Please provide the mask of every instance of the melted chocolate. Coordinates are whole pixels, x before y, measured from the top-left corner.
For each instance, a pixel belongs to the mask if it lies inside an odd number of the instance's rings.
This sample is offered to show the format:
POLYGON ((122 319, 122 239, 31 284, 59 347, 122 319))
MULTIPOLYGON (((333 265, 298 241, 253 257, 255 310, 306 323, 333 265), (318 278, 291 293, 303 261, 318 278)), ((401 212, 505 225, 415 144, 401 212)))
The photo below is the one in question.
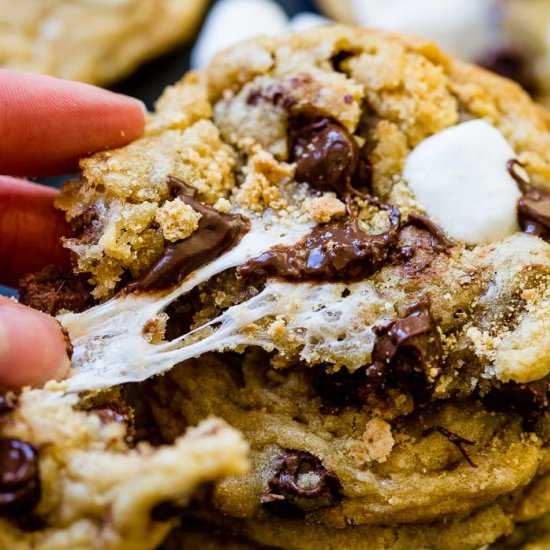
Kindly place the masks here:
POLYGON ((239 276, 247 277, 254 275, 258 276, 277 277, 291 281, 316 281, 320 282, 360 280, 371 275, 383 267, 388 261, 390 252, 397 241, 399 222, 399 211, 393 207, 390 218, 391 225, 388 231, 378 234, 368 234, 359 230, 357 218, 351 218, 343 222, 334 222, 315 227, 304 239, 291 246, 276 246, 256 258, 251 259, 236 271, 239 276))
POLYGON ((0 438, 0 515, 19 515, 29 513, 40 500, 40 486, 38 462, 38 454, 35 448, 28 443, 16 439, 0 438))
POLYGON ((372 369, 383 379, 393 380, 397 385, 407 385, 413 394, 421 398, 426 390, 428 379, 440 370, 442 359, 442 346, 439 331, 426 303, 417 303, 410 307, 405 317, 395 320, 384 326, 375 328, 374 332, 376 337, 372 353, 372 369))
POLYGON ((335 191, 338 195, 343 196, 353 191, 350 183, 359 165, 359 148, 353 136, 340 124, 330 118, 305 119, 300 116, 291 120, 289 135, 290 160, 296 163, 296 181, 309 183, 311 187, 321 191, 335 191))
POLYGON ((415 213, 411 213, 401 227, 398 245, 393 253, 393 257, 396 261, 404 264, 406 271, 410 274, 418 274, 430 266, 435 256, 436 255, 448 251, 454 244, 442 231, 439 227, 423 216, 415 213))
POLYGON ((550 243, 550 192, 535 188, 517 172, 517 167, 522 167, 522 165, 517 159, 513 159, 507 162, 508 171, 514 179, 523 195, 518 201, 517 206, 517 210, 518 222, 523 232, 532 235, 537 236, 550 243))
POLYGON ((371 357, 371 363, 351 373, 344 368, 331 375, 322 367, 313 372, 313 382, 315 389, 321 400, 320 413, 325 414, 336 414, 346 406, 360 407, 369 402, 369 398, 374 395, 383 396, 386 389, 398 387, 408 392, 421 404, 429 400, 432 385, 430 381, 440 370, 442 359, 442 344, 437 326, 429 310, 427 303, 421 302, 409 307, 405 317, 396 319, 388 324, 374 329, 376 337, 371 357))
POLYGON ((176 284, 198 268, 209 263, 237 244, 249 229, 249 221, 241 215, 224 214, 209 206, 204 205, 194 198, 195 190, 176 178, 169 177, 168 183, 173 197, 178 197, 202 216, 199 221, 197 230, 187 238, 174 244, 167 245, 160 259, 139 279, 126 287, 126 291, 162 289, 176 284))
POLYGON ((320 459, 308 452, 293 450, 286 450, 279 459, 279 463, 273 476, 268 482, 269 492, 263 495, 262 502, 273 512, 282 515, 293 515, 311 511, 324 507, 331 506, 340 500, 341 485, 336 477, 327 471, 320 459))

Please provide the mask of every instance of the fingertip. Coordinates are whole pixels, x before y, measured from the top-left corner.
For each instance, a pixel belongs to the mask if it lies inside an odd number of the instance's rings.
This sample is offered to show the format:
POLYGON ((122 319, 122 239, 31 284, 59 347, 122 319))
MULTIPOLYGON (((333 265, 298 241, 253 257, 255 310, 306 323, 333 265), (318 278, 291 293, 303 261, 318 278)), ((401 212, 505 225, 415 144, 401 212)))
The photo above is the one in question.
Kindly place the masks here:
POLYGON ((134 98, 82 83, 67 81, 47 76, 22 73, 0 68, 0 104, 4 107, 0 112, 0 126, 2 130, 2 142, 0 146, 0 171, 13 175, 44 175, 76 169, 78 158, 98 151, 122 146, 140 137, 145 130, 145 113, 143 103, 134 98))
POLYGON ((147 108, 143 102, 135 98, 124 95, 103 90, 105 101, 103 105, 102 122, 104 129, 107 129, 107 136, 110 141, 101 148, 111 148, 121 146, 142 136, 145 130, 147 108))
POLYGON ((11 389, 16 389, 26 386, 41 387, 50 379, 62 379, 67 373, 70 366, 70 360, 68 354, 68 342, 60 326, 56 320, 40 312, 12 302, 8 303, 2 299, 0 303, 0 386, 11 389))

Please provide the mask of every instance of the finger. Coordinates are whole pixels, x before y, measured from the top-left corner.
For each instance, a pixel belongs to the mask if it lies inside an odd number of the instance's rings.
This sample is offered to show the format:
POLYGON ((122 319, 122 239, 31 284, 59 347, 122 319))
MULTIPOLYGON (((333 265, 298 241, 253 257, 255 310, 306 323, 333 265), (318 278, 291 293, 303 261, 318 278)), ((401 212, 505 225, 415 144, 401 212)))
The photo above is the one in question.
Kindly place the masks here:
POLYGON ((11 389, 17 389, 26 385, 40 387, 47 381, 51 379, 62 379, 67 373, 70 365, 67 342, 58 323, 52 318, 42 313, 17 304, 5 298, 0 298, 0 386, 11 389))
POLYGON ((0 175, 0 284, 15 286, 23 275, 37 271, 50 264, 64 266, 69 265, 69 253, 60 245, 60 237, 68 234, 68 227, 61 213, 54 208, 53 201, 57 193, 56 190, 25 181, 0 175))
POLYGON ((85 84, 66 81, 47 76, 28 74, 0 68, 0 173, 15 175, 44 175, 72 171, 77 167, 76 159, 102 149, 121 146, 139 137, 144 131, 144 105, 135 99, 85 84))

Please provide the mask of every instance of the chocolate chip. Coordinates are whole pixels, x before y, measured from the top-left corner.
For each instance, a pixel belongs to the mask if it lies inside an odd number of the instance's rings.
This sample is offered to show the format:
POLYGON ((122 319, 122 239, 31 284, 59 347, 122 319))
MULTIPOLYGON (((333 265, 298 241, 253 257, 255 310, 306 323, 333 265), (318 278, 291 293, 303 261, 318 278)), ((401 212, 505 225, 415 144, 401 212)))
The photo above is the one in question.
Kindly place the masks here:
POLYGON ((359 158, 359 148, 353 137, 342 125, 331 119, 324 117, 311 120, 302 116, 290 118, 289 139, 290 160, 296 163, 296 180, 300 182, 307 182, 315 189, 323 191, 334 191, 342 196, 350 192, 350 182, 357 169, 359 158))
POLYGON ((430 385, 429 380, 439 373, 442 360, 442 344, 438 328, 431 314, 427 303, 417 302, 409 308, 406 316, 395 320, 386 325, 373 329, 376 337, 372 353, 372 363, 371 368, 373 373, 379 373, 380 381, 383 385, 387 384, 400 386, 406 388, 417 398, 423 400, 427 398, 428 390, 430 385))
POLYGON ((533 193, 520 199, 517 204, 518 220, 520 226, 525 233, 537 236, 550 243, 550 194, 539 192, 533 193))
POLYGON ((288 516, 299 515, 321 508, 335 505, 341 498, 341 485, 336 476, 328 472, 319 458, 308 452, 293 450, 286 450, 279 458, 274 475, 268 482, 269 491, 263 495, 262 502, 269 510, 279 515, 288 516))
POLYGON ((250 227, 249 221, 241 215, 224 214, 209 206, 203 204, 194 198, 195 189, 176 178, 170 177, 167 181, 173 197, 177 196, 202 216, 199 221, 197 230, 187 238, 174 244, 167 245, 161 257, 147 271, 141 278, 125 287, 126 292, 163 289, 178 283, 195 270, 213 260, 238 243, 250 227))
POLYGON ((390 214, 391 227, 388 231, 377 234, 368 234, 359 229, 358 221, 354 217, 344 222, 333 222, 316 227, 302 240, 291 246, 276 246, 256 258, 251 259, 237 270, 237 274, 242 277, 259 276, 276 277, 291 281, 313 281, 324 282, 361 280, 382 268, 388 261, 392 248, 397 241, 399 222, 399 212, 395 207, 390 214))
POLYGON ((550 192, 534 187, 523 176, 518 170, 518 168, 523 168, 523 164, 516 159, 510 159, 507 164, 507 168, 509 173, 514 179, 523 195, 517 202, 517 212, 518 222, 523 232, 539 237, 550 243, 550 192))
POLYGON ((423 301, 410 306, 407 311, 405 317, 396 319, 388 324, 374 329, 376 337, 372 353, 371 363, 356 370, 352 373, 343 367, 338 373, 328 374, 322 366, 312 372, 314 387, 322 402, 320 409, 321 414, 337 414, 343 408, 349 406, 360 407, 369 401, 371 397, 383 397, 389 388, 400 388, 410 393, 420 405, 429 401, 433 384, 432 380, 440 371, 442 360, 442 346, 438 328, 429 310, 428 304, 423 301))
POLYGON ((36 505, 40 498, 40 486, 38 460, 38 454, 35 448, 30 444, 16 439, 0 438, 0 515, 19 515, 29 513, 36 505))
POLYGON ((399 241, 395 250, 392 255, 399 263, 403 263, 406 273, 415 275, 423 271, 429 267, 437 255, 448 251, 454 244, 443 232, 439 227, 425 217, 415 213, 411 213, 401 226, 399 241))

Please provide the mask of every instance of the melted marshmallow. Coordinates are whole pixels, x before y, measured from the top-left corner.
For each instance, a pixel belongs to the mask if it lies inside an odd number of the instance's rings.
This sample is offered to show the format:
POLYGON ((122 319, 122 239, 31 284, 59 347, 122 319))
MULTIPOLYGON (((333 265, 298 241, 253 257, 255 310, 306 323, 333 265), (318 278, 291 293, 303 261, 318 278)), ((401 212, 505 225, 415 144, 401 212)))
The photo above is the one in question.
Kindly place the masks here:
POLYGON ((487 243, 503 239, 519 230, 517 219, 516 204, 521 194, 516 183, 507 170, 507 162, 516 157, 515 152, 499 131, 485 121, 473 120, 449 128, 426 139, 411 152, 406 162, 404 174, 416 198, 428 215, 452 238, 470 244, 487 243))

